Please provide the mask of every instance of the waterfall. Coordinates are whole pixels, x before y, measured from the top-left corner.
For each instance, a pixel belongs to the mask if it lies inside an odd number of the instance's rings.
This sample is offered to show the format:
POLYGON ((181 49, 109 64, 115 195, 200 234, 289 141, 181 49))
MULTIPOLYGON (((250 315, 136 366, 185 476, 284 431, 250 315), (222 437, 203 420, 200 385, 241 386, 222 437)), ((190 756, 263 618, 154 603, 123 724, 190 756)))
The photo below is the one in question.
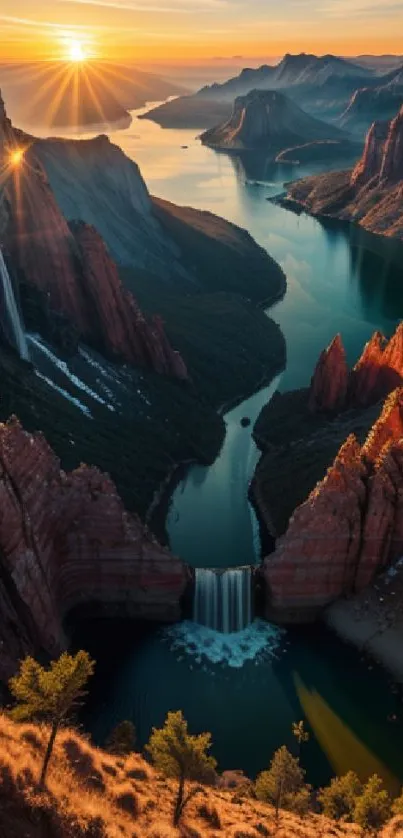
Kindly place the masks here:
POLYGON ((10 337, 21 358, 29 360, 29 353, 26 338, 21 319, 16 302, 14 291, 1 248, 0 249, 0 277, 7 320, 8 331, 10 332, 10 337))
POLYGON ((251 623, 253 618, 252 597, 252 575, 250 566, 240 568, 223 570, 217 569, 195 569, 195 590, 193 616, 195 622, 226 634, 240 631, 245 628, 251 623))

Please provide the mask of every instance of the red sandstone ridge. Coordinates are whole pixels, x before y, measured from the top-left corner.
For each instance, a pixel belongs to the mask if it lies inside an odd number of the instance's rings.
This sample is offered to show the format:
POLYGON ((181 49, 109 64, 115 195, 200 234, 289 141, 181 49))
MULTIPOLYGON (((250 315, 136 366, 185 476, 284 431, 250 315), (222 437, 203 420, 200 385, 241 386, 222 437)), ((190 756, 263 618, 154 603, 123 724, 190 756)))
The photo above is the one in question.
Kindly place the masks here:
POLYGON ((68 475, 60 470, 60 463, 42 435, 26 433, 16 419, 12 418, 7 424, 0 425, 0 679, 8 678, 20 656, 44 649, 49 655, 58 652, 64 645, 62 622, 66 613, 76 606, 101 603, 106 610, 141 619, 176 620, 180 615, 180 601, 187 584, 187 570, 183 564, 155 540, 136 516, 127 513, 109 476, 85 465, 68 475))
POLYGON ((388 342, 380 332, 375 332, 364 348, 363 353, 351 371, 348 370, 345 353, 341 338, 338 334, 328 348, 321 353, 311 383, 309 397, 309 408, 314 414, 322 411, 337 412, 353 407, 364 407, 377 402, 402 383, 403 377, 403 322, 388 342))
POLYGON ((337 411, 343 408, 346 400, 349 374, 344 347, 339 333, 327 348, 320 355, 311 383, 309 401, 309 408, 314 412, 323 410, 330 411, 337 411))
POLYGON ((403 553, 403 388, 395 390, 388 398, 381 414, 361 449, 353 434, 344 443, 323 481, 318 484, 305 503, 298 507, 291 519, 286 533, 277 543, 275 552, 264 560, 264 576, 267 588, 267 614, 269 618, 284 622, 302 622, 313 618, 326 606, 341 596, 360 591, 370 583, 378 572, 403 553))
POLYGON ((304 206, 315 215, 323 215, 358 222, 367 229, 375 233, 403 239, 403 106, 396 117, 388 122, 375 122, 368 132, 363 154, 353 171, 333 172, 306 178, 292 184, 288 197, 304 206))
POLYGON ((150 367, 158 372, 183 378, 187 377, 186 367, 179 354, 173 350, 161 328, 147 322, 133 297, 122 286, 116 266, 109 254, 103 240, 94 227, 81 223, 68 225, 57 204, 43 167, 30 144, 30 138, 13 129, 5 114, 3 103, 0 98, 0 160, 6 171, 4 190, 7 204, 3 209, 3 240, 8 256, 20 280, 35 286, 48 297, 51 307, 74 323, 82 338, 108 354, 132 363, 150 367), (9 154, 15 146, 26 148, 23 162, 16 168, 9 165, 9 154))

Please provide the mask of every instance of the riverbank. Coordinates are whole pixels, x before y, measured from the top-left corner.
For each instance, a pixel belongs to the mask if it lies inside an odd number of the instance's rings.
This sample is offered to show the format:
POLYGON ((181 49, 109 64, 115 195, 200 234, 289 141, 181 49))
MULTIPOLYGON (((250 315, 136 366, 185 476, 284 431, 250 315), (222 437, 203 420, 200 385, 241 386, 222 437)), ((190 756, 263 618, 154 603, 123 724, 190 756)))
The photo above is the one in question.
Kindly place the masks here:
POLYGON ((326 610, 323 618, 325 623, 343 640, 354 646, 361 652, 369 654, 375 661, 383 666, 399 683, 403 684, 403 564, 401 559, 397 565, 378 578, 375 584, 358 595, 347 600, 343 599, 335 603, 326 610))

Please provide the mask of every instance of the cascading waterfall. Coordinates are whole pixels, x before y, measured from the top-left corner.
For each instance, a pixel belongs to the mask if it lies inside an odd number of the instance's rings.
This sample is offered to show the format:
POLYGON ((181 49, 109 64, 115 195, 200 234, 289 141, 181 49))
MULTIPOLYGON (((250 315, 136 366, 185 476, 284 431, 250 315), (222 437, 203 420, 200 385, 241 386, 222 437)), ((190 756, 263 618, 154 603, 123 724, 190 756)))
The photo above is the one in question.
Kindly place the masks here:
POLYGON ((227 634, 241 631, 253 621, 252 594, 252 575, 251 566, 223 570, 217 569, 195 569, 195 591, 193 617, 195 622, 220 632, 227 634))
POLYGON ((21 358, 28 360, 29 354, 27 342, 21 318, 18 309, 11 280, 8 271, 1 248, 0 249, 0 277, 8 328, 10 332, 10 337, 21 358))

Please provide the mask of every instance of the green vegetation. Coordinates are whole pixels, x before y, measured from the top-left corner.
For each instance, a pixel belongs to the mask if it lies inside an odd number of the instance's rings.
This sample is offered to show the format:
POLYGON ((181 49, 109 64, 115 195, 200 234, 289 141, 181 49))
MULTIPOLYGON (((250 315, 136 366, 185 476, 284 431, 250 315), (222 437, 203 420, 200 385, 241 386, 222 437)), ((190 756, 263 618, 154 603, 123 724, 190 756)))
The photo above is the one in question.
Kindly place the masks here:
POLYGON ((354 810, 354 822, 367 831, 376 831, 387 821, 391 813, 391 801, 387 791, 383 787, 381 778, 375 774, 369 778, 363 789, 361 794, 357 797, 354 810))
POLYGON ((168 713, 164 726, 160 729, 153 728, 147 749, 156 768, 168 777, 178 778, 179 782, 173 817, 174 826, 178 824, 185 807, 198 790, 196 786, 185 795, 185 788, 186 780, 201 782, 211 781, 215 774, 216 760, 207 753, 211 746, 211 733, 205 733, 195 736, 189 734, 187 724, 181 711, 168 713))
POLYGON ((80 650, 74 657, 64 652, 58 660, 53 661, 47 670, 31 657, 24 658, 20 666, 20 671, 9 682, 10 691, 17 703, 11 711, 12 718, 17 721, 38 720, 46 721, 51 727, 51 731, 45 754, 39 782, 42 787, 44 785, 48 766, 59 727, 73 708, 85 694, 84 688, 94 669, 94 663, 86 652, 80 650))
POLYGON ((349 821, 353 821, 355 807, 357 798, 362 794, 362 785, 357 775, 353 771, 349 771, 348 773, 340 777, 336 777, 331 780, 330 785, 322 789, 318 795, 318 800, 321 806, 323 813, 329 818, 337 820, 343 818, 349 821))
POLYGON ((110 753, 116 755, 127 755, 134 751, 136 746, 136 730, 134 724, 128 720, 124 720, 117 725, 112 731, 106 742, 106 750, 110 753))
POLYGON ((256 779, 255 789, 257 798, 275 806, 277 816, 281 808, 301 814, 309 810, 311 789, 304 781, 305 772, 301 767, 298 759, 289 752, 285 745, 275 752, 268 770, 261 772, 256 779))

